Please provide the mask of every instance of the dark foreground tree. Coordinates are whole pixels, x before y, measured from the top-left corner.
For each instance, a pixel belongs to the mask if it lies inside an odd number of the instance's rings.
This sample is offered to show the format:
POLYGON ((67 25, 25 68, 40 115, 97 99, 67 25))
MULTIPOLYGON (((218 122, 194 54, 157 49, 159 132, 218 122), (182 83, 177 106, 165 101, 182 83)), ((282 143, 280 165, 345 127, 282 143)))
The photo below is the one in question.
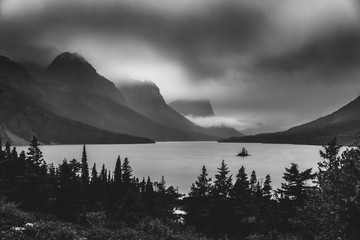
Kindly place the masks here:
POLYGON ((318 186, 313 191, 309 198, 306 202, 304 207, 298 213, 294 221, 296 225, 301 229, 303 233, 316 239, 343 239, 347 240, 358 239, 360 235, 360 231, 359 227, 360 217, 360 145, 356 144, 347 148, 340 156, 339 154, 341 147, 335 138, 327 144, 321 154, 324 160, 319 163, 319 171, 317 175, 318 186))

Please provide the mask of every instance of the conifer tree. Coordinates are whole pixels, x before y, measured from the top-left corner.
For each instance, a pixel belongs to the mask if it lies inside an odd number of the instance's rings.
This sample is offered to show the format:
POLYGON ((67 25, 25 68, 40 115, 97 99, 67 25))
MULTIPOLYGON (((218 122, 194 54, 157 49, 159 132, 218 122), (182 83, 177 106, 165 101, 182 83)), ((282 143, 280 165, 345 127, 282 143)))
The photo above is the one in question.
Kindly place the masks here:
POLYGON ((18 161, 19 163, 19 172, 22 176, 23 175, 25 174, 26 162, 26 155, 24 151, 22 150, 19 155, 18 161))
POLYGON ((283 195, 291 200, 295 200, 297 203, 301 204, 303 201, 306 195, 306 193, 309 188, 307 185, 307 181, 312 179, 315 177, 312 173, 312 168, 306 169, 305 171, 301 172, 299 171, 298 164, 292 163, 290 168, 285 168, 286 172, 284 173, 283 178, 286 182, 287 183, 282 183, 282 189, 278 191, 283 194, 283 195))
POLYGON ((5 145, 5 156, 9 159, 11 159, 11 145, 9 141, 10 140, 8 140, 5 145))
POLYGON ((255 170, 253 170, 250 177, 250 188, 252 193, 255 193, 256 192, 257 184, 258 180, 257 182, 257 178, 255 170))
POLYGON ((40 166, 42 165, 44 161, 42 153, 40 149, 39 148, 40 143, 39 145, 37 138, 34 135, 32 139, 33 140, 31 140, 27 155, 27 160, 32 164, 37 165, 35 166, 40 166))
POLYGON ((265 180, 262 190, 264 198, 266 199, 270 199, 272 194, 271 178, 269 174, 267 174, 265 180))
POLYGON ((144 201, 146 210, 150 213, 153 213, 154 209, 154 192, 153 183, 151 181, 150 177, 148 176, 145 188, 144 201))
POLYGON ((105 164, 103 164, 102 167, 100 174, 100 180, 102 184, 106 184, 107 182, 107 169, 105 168, 105 164))
POLYGON ((211 178, 206 177, 208 176, 208 174, 205 165, 202 167, 202 171, 200 175, 198 176, 196 181, 192 184, 189 196, 195 198, 205 198, 209 196, 211 189, 211 178))
POLYGON ((240 199, 238 198, 243 198, 241 199, 247 198, 247 197, 249 193, 249 182, 244 166, 241 166, 237 175, 236 176, 236 180, 233 188, 231 192, 231 196, 240 199))
POLYGON ((16 146, 15 148, 14 146, 11 152, 11 160, 12 158, 15 162, 18 158, 18 154, 16 150, 16 146))
POLYGON ((122 176, 123 182, 126 187, 128 187, 131 182, 132 176, 132 169, 129 163, 129 162, 128 158, 125 158, 122 166, 122 176))
POLYGON ((89 171, 87 159, 86 147, 84 144, 83 147, 81 162, 81 180, 82 184, 84 187, 88 186, 89 182, 89 171))
POLYGON ((92 168, 91 181, 92 186, 93 185, 96 185, 98 181, 98 173, 96 168, 96 164, 95 162, 92 168))
POLYGON ((228 176, 228 174, 230 171, 224 161, 223 159, 220 168, 218 168, 218 172, 215 176, 214 186, 214 190, 213 192, 215 197, 226 198, 228 197, 230 190, 232 186, 232 175, 228 176))
POLYGON ((162 176, 160 181, 157 185, 157 191, 161 194, 165 194, 166 190, 166 182, 164 176, 162 176))
POLYGON ((114 183, 116 188, 120 188, 122 181, 122 173, 121 164, 121 160, 120 156, 118 156, 115 167, 114 176, 114 183))
POLYGON ((142 181, 140 183, 140 187, 139 188, 141 193, 144 194, 145 193, 146 185, 145 177, 143 177, 142 181))

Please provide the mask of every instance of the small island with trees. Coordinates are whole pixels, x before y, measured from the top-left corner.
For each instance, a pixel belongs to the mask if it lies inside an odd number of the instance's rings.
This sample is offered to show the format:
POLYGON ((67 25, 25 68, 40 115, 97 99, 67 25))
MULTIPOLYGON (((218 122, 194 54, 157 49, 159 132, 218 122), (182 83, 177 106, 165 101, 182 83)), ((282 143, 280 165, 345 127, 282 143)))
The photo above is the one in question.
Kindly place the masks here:
POLYGON ((242 152, 240 152, 236 155, 239 157, 245 157, 250 156, 250 155, 247 150, 243 147, 241 151, 242 152))

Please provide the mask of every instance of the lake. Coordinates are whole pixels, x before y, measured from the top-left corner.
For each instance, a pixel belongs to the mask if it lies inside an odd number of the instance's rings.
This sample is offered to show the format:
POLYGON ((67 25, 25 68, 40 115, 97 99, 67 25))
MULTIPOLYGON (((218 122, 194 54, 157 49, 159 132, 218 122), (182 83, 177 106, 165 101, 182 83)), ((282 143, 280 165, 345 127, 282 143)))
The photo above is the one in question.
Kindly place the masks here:
MULTIPOLYGON (((289 167, 292 162, 299 164, 300 171, 309 168, 317 169, 317 162, 321 161, 319 151, 322 147, 318 146, 279 144, 237 143, 197 142, 157 142, 156 144, 104 145, 86 145, 90 169, 95 162, 99 172, 103 163, 107 169, 114 170, 116 159, 119 154, 121 159, 128 158, 134 174, 141 180, 143 176, 150 176, 153 181, 159 181, 163 174, 168 186, 172 185, 178 187, 180 192, 186 194, 189 192, 191 184, 196 180, 201 171, 202 166, 205 165, 209 173, 209 177, 213 178, 223 158, 230 169, 234 179, 236 174, 243 164, 249 177, 252 170, 256 171, 258 179, 265 179, 266 174, 270 174, 272 179, 272 185, 274 189, 279 188, 283 180, 282 178, 285 167, 289 167), (243 158, 235 156, 244 146, 252 156, 243 158)), ((40 147, 47 163, 54 163, 56 167, 65 158, 68 160, 75 159, 80 160, 82 152, 82 145, 44 145, 40 147)), ((17 147, 18 150, 23 150, 27 151, 27 147, 17 147)))

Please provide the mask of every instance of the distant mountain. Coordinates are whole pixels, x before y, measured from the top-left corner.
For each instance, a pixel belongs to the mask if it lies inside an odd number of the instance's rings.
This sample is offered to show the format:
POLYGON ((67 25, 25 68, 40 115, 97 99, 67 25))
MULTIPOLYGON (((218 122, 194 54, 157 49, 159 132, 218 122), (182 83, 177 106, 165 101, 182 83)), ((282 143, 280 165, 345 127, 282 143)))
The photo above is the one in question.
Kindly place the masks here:
POLYGON ((114 133, 109 131, 102 130, 85 124, 69 120, 58 116, 47 109, 51 105, 41 100, 42 90, 36 82, 35 78, 30 75, 22 66, 5 57, 0 55, 0 137, 4 140, 10 140, 13 145, 21 145, 28 144, 34 134, 42 143, 49 144, 53 143, 72 144, 95 143, 149 143, 154 142, 149 139, 114 133))
POLYGON ((178 129, 170 127, 155 121, 132 109, 126 102, 123 95, 115 86, 112 82, 97 73, 95 69, 80 55, 66 52, 58 56, 50 65, 39 79, 39 83, 44 92, 43 98, 47 102, 51 104, 50 110, 63 117, 88 124, 96 127, 114 132, 146 137, 158 140, 212 140, 213 138, 202 134, 186 131, 186 129, 178 129))
POLYGON ((250 142, 273 143, 311 144, 325 144, 336 135, 342 144, 352 144, 356 136, 360 134, 360 96, 353 101, 333 113, 308 123, 291 128, 286 131, 267 134, 260 134, 252 136, 248 136, 237 138, 232 138, 221 140, 224 142, 250 142))
POLYGON ((185 116, 191 115, 195 117, 202 117, 213 116, 215 115, 210 102, 207 98, 203 100, 178 100, 171 103, 169 105, 178 112, 185 116))
POLYGON ((193 131, 197 126, 193 123, 180 114, 168 105, 166 103, 163 97, 160 92, 159 88, 153 82, 147 81, 140 81, 134 80, 132 81, 121 82, 117 84, 118 89, 122 92, 129 107, 153 120, 157 122, 173 128, 180 129, 185 129, 191 131, 193 131))
MULTIPOLYGON (((189 131, 214 137, 214 139, 223 138, 231 136, 242 136, 242 134, 232 128, 224 127, 216 127, 206 128, 198 126, 179 113, 167 104, 162 96, 158 87, 153 82, 147 81, 142 82, 142 81, 133 80, 131 81, 123 81, 117 84, 118 89, 121 91, 128 105, 133 109, 154 121, 176 129, 189 131)), ((210 102, 206 100, 207 109, 210 109, 213 115, 212 108, 210 102)))

